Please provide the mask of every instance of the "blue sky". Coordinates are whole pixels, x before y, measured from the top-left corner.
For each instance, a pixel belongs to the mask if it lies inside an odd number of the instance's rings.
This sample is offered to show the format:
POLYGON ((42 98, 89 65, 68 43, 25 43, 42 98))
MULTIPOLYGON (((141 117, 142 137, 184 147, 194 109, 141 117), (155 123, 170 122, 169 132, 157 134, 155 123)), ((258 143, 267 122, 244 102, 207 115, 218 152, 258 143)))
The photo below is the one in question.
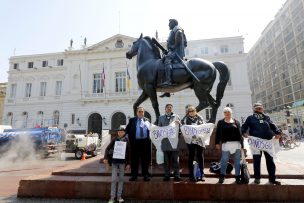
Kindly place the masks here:
POLYGON ((168 19, 175 18, 179 20, 180 24, 184 29, 188 39, 192 40, 197 39, 234 36, 242 34, 245 38, 245 51, 248 51, 258 38, 265 27, 274 17, 285 1, 285 0, 191 0, 184 1, 162 0, 145 1, 141 0, 112 0, 108 1, 104 0, 0 0, 0 48, 0 82, 7 82, 7 73, 9 65, 8 58, 14 55, 24 55, 64 51, 69 45, 70 38, 73 39, 75 48, 79 48, 85 36, 87 39, 87 44, 90 45, 101 41, 118 33, 134 37, 138 37, 142 31, 144 35, 151 36, 155 34, 155 30, 158 30, 160 38, 165 39, 169 33, 168 26, 168 19))

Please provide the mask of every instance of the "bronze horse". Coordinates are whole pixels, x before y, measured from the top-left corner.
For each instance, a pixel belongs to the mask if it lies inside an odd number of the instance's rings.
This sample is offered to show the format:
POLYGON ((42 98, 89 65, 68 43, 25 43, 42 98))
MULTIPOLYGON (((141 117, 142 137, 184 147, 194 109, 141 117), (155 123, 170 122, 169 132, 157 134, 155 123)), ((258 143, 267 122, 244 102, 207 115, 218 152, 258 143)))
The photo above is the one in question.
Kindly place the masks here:
POLYGON ((150 98, 156 117, 156 124, 160 115, 157 97, 157 92, 171 92, 169 93, 180 91, 187 88, 191 88, 194 90, 195 94, 199 101, 198 107, 196 107, 197 113, 209 106, 212 108, 210 120, 207 122, 215 123, 217 111, 224 93, 225 88, 229 79, 229 71, 226 65, 222 62, 216 62, 212 63, 206 60, 195 58, 189 60, 186 63, 189 68, 201 82, 196 81, 179 63, 175 65, 172 72, 172 80, 176 85, 163 88, 159 88, 158 68, 162 66, 162 61, 159 49, 153 42, 150 37, 142 37, 142 34, 133 44, 130 50, 126 53, 126 57, 130 59, 137 54, 137 77, 139 86, 143 91, 139 97, 133 105, 134 115, 136 115, 136 110, 138 106, 148 98, 150 98), (217 74, 216 70, 220 72, 219 84, 217 85, 216 96, 215 100, 210 94, 217 74))

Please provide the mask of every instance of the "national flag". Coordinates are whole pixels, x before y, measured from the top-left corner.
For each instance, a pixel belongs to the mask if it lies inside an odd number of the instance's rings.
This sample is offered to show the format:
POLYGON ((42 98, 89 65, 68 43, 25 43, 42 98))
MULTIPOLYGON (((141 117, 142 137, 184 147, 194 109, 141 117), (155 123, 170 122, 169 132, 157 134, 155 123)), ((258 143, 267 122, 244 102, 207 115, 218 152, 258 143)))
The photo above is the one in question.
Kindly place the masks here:
POLYGON ((104 66, 103 69, 101 76, 101 82, 102 88, 105 87, 105 78, 106 80, 105 75, 104 66))
POLYGON ((128 68, 127 66, 127 85, 128 89, 130 89, 130 85, 131 79, 128 68))

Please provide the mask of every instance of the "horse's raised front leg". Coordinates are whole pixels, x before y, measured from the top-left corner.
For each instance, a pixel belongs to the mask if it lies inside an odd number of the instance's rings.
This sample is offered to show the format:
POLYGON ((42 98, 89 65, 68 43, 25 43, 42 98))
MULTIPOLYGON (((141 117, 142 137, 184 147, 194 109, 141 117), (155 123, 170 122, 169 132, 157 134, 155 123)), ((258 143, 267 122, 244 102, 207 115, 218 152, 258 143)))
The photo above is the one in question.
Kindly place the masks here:
POLYGON ((145 90, 147 94, 150 98, 152 105, 153 108, 155 113, 156 119, 155 124, 158 124, 158 120, 160 115, 159 108, 159 104, 158 104, 156 88, 152 85, 146 85, 145 90))
POLYGON ((137 107, 142 103, 148 98, 148 96, 145 92, 144 90, 142 93, 133 105, 134 115, 135 117, 137 114, 137 107))

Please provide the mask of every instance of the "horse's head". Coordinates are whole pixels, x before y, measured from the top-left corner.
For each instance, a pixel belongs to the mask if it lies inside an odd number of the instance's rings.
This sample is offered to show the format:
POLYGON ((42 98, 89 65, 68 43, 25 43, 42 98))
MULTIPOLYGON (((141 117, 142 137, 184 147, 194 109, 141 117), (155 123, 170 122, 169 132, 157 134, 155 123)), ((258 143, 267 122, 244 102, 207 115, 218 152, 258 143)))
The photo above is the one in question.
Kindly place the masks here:
POLYGON ((131 59, 136 55, 137 55, 139 48, 140 42, 143 36, 143 34, 141 34, 139 38, 134 42, 133 43, 132 47, 131 48, 126 54, 126 58, 131 59))

